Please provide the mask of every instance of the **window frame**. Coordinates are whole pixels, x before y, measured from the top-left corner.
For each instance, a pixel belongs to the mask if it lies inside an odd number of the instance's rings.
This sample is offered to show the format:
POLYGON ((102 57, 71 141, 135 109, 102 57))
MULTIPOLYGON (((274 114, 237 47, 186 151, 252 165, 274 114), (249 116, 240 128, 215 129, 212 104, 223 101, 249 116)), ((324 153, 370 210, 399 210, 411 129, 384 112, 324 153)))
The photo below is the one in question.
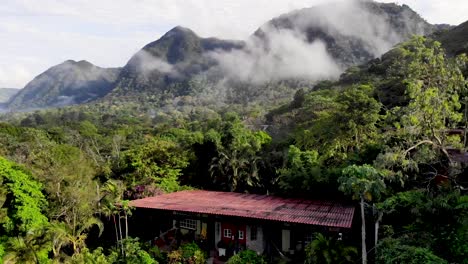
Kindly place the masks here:
POLYGON ((197 230, 198 223, 196 219, 191 219, 187 218, 179 221, 179 227, 184 229, 193 230, 197 230))
POLYGON ((245 239, 245 235, 243 230, 238 230, 238 239, 243 240, 245 239))
POLYGON ((224 228, 223 231, 223 237, 226 238, 230 238, 231 240, 232 236, 232 230, 228 228, 224 228))

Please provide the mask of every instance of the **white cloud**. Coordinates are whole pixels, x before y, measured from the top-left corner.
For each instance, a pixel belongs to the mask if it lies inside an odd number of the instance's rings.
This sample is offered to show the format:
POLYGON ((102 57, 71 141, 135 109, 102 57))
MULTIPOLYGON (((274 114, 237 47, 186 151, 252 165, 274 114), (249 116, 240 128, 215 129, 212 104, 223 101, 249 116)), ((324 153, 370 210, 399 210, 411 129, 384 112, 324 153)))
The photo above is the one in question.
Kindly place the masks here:
MULTIPOLYGON (((2 48, 0 55, 0 85, 21 87, 36 75, 53 65, 69 59, 85 59, 100 66, 123 66, 128 59, 145 44, 154 40, 176 25, 182 25, 190 28, 202 36, 216 36, 224 38, 244 39, 263 23, 276 16, 294 9, 313 6, 318 3, 329 2, 325 0, 206 0, 38 0, 2 0, 0 7, 0 41, 2 48)), ((468 0, 401 0, 398 2, 407 4, 423 15, 430 23, 445 23, 458 24, 467 19, 468 0)))
POLYGON ((210 55, 218 61, 221 68, 225 76, 233 79, 252 82, 260 84, 270 80, 275 80, 299 78, 315 80, 333 78, 337 76, 341 72, 340 68, 328 54, 324 43, 320 41, 316 41, 312 43, 308 43, 303 36, 289 30, 284 30, 280 31, 273 31, 268 33, 270 41, 267 50, 259 39, 254 38, 248 41, 246 49, 242 50, 235 50, 231 52, 214 52, 210 55))

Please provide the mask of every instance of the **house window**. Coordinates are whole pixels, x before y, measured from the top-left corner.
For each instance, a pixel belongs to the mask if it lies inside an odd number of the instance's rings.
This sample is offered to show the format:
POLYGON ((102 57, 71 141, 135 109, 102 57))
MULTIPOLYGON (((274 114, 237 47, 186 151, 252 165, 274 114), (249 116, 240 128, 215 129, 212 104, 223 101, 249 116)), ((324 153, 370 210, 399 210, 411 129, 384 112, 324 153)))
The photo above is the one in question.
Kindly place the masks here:
POLYGON ((314 236, 315 237, 313 233, 311 232, 309 232, 305 235, 304 240, 305 244, 307 245, 314 240, 314 236))
POLYGON ((230 238, 232 237, 232 233, 231 229, 224 229, 223 232, 223 236, 226 238, 230 238))
POLYGON ((252 241, 256 241, 257 239, 257 228, 256 226, 252 226, 250 232, 250 240, 252 241))
POLYGON ((244 239, 244 231, 238 231, 238 239, 242 239, 240 240, 244 239))
POLYGON ((191 219, 185 219, 180 221, 180 227, 186 229, 196 230, 197 228, 197 220, 191 219))

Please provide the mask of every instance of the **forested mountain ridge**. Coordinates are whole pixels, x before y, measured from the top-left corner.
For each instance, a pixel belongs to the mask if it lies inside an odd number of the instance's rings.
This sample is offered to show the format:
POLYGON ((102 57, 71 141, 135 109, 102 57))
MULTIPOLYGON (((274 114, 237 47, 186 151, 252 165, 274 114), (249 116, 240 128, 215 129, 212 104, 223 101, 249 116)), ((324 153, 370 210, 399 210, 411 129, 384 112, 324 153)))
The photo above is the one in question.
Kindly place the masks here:
POLYGON ((280 33, 285 30, 293 30, 304 35, 308 42, 313 42, 319 40, 325 42, 328 52, 343 68, 364 63, 381 55, 397 44, 407 39, 413 35, 426 35, 438 30, 439 26, 430 24, 407 5, 398 5, 394 3, 381 3, 370 1, 352 1, 348 2, 337 2, 294 11, 280 16, 268 22, 256 31, 255 35, 267 40, 272 33, 280 33))
POLYGON ((464 53, 468 53, 468 21, 467 21, 453 28, 440 31, 435 33, 433 37, 442 43, 448 54, 452 56, 457 55, 464 53))
POLYGON ((68 60, 49 69, 36 77, 15 95, 9 99, 5 106, 9 110, 29 110, 85 103, 100 98, 109 92, 112 88, 120 70, 119 68, 101 68, 83 60, 79 61, 68 60))
POLYGON ((159 92, 163 92, 165 88, 177 83, 187 86, 187 81, 193 76, 205 71, 212 66, 216 62, 203 55, 211 51, 219 50, 228 52, 233 49, 241 49, 244 42, 223 40, 212 38, 201 38, 189 29, 178 26, 172 29, 156 41, 148 44, 133 56, 122 70, 111 95, 123 95, 127 94, 147 92, 155 94, 159 92))
POLYGON ((291 96, 301 86, 307 86, 319 80, 335 78, 348 66, 361 64, 380 55, 396 44, 415 34, 425 35, 434 32, 439 27, 428 23, 407 6, 358 1, 351 4, 327 4, 286 14, 269 22, 260 28, 245 42, 226 41, 199 38, 195 33, 188 29, 177 27, 170 31, 158 41, 149 44, 134 56, 124 68, 115 88, 106 99, 119 100, 141 96, 157 101, 178 98, 177 104, 186 104, 184 96, 191 96, 189 104, 210 104, 203 101, 213 96, 211 104, 223 102, 227 105, 259 103, 266 101, 274 105, 291 96), (353 25, 344 29, 344 24, 353 25))
POLYGON ((332 3, 295 11, 281 16, 270 21, 260 28, 248 39, 244 41, 223 40, 214 38, 201 38, 188 28, 176 27, 168 32, 158 40, 148 44, 133 56, 120 72, 116 69, 111 69, 106 72, 102 69, 88 67, 88 75, 95 71, 89 82, 70 82, 77 73, 73 67, 56 66, 61 73, 49 71, 37 77, 20 93, 7 104, 10 109, 31 109, 85 103, 97 100, 114 103, 150 103, 158 108, 167 109, 189 107, 208 107, 214 110, 231 106, 244 108, 251 105, 278 105, 290 99, 297 89, 313 85, 317 81, 337 78, 348 66, 357 65, 379 56, 390 49, 393 45, 406 39, 413 34, 429 34, 441 28, 428 23, 407 6, 403 6, 366 1, 351 1, 347 3, 332 3))
MULTIPOLYGON (((340 75, 339 79, 335 81, 327 80, 314 85, 308 95, 302 91, 296 94, 293 101, 269 112, 266 116, 267 124, 269 124, 270 133, 274 136, 282 137, 286 134, 293 133, 292 129, 297 129, 297 126, 307 125, 311 122, 310 117, 310 104, 303 103, 308 100, 316 100, 315 96, 332 98, 336 96, 336 92, 345 89, 350 86, 359 84, 370 85, 372 88, 372 94, 384 107, 389 109, 406 106, 410 99, 407 93, 407 80, 408 76, 407 69, 409 66, 406 61, 407 51, 401 48, 401 43, 381 56, 359 65, 350 67, 340 75)), ((446 36, 461 40, 456 47, 461 48, 468 43, 464 34, 457 35, 467 26, 468 22, 466 22, 461 25, 450 30, 445 30, 439 31, 431 36, 442 39, 447 42, 439 43, 439 52, 448 57, 454 57, 453 50, 446 51, 445 47, 455 47, 446 36)), ((467 68, 461 67, 466 71, 462 74, 468 75, 467 68)), ((464 59, 461 59, 460 64, 465 65, 464 59)), ((430 41, 436 41, 429 37, 430 41)), ((461 54, 467 53, 460 51, 461 54)))

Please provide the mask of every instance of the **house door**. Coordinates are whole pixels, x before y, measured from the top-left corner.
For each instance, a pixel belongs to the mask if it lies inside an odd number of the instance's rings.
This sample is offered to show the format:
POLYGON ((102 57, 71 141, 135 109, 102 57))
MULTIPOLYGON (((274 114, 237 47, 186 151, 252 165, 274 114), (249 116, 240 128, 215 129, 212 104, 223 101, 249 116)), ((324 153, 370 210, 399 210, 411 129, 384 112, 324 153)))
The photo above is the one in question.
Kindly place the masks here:
POLYGON ((246 225, 237 225, 230 223, 226 222, 222 222, 221 225, 221 238, 223 242, 229 245, 231 242, 234 243, 238 241, 240 245, 245 245, 246 243, 246 225))

